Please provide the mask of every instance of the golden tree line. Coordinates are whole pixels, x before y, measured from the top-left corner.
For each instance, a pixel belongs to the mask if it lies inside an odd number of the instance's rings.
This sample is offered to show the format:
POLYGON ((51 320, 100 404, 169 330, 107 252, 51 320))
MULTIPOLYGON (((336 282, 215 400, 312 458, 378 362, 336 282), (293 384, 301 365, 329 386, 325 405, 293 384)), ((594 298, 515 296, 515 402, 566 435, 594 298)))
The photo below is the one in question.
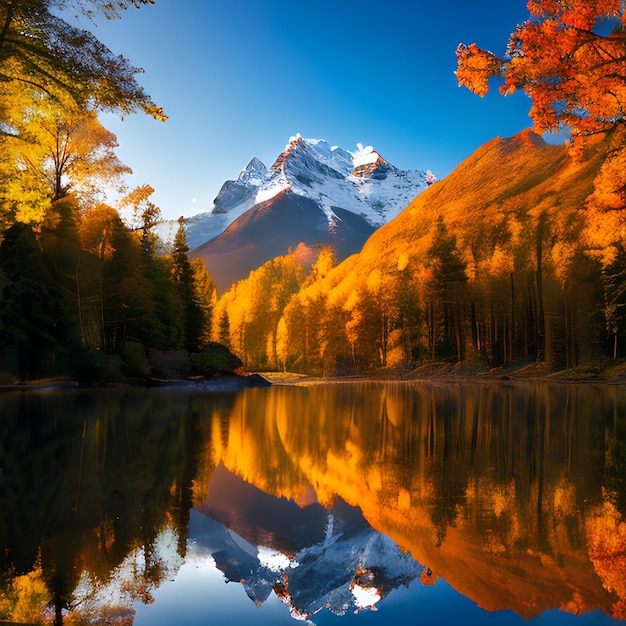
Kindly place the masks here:
POLYGON ((588 364, 613 354, 615 338, 624 331, 623 255, 604 267, 592 243, 597 228, 585 206, 606 156, 605 142, 589 149, 583 162, 573 163, 562 146, 535 147, 527 143, 539 137, 526 133, 510 140, 493 140, 455 172, 420 195, 397 219, 375 232, 361 252, 336 266, 331 248, 324 248, 310 271, 301 266, 295 253, 269 261, 216 300, 213 318, 213 339, 229 345, 249 369, 283 369, 314 374, 363 371, 381 368, 412 368, 427 362, 469 362, 493 367, 521 360, 546 361, 554 367, 588 364), (491 188, 484 176, 501 166, 510 174, 505 185, 493 177, 491 188), (544 177, 546 170, 555 172, 558 183, 544 177))

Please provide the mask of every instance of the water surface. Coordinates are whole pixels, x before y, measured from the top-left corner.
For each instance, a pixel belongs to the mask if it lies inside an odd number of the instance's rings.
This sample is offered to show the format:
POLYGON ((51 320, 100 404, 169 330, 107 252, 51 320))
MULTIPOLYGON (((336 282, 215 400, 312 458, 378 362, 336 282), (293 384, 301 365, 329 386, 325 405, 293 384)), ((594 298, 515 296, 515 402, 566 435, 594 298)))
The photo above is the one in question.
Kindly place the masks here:
POLYGON ((617 386, 514 384, 349 383, 298 387, 279 386, 219 394, 196 389, 114 390, 12 393, 0 394, 0 620, 28 623, 207 624, 291 624, 300 619, 316 624, 414 624, 417 619, 447 624, 624 624, 626 614, 626 389, 617 386))

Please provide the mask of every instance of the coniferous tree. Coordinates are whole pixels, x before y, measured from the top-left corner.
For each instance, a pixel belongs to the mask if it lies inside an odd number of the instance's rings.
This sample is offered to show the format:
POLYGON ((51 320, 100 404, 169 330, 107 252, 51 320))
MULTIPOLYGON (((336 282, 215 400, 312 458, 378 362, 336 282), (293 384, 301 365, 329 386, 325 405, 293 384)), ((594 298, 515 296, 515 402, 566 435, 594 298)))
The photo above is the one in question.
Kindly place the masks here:
POLYGON ((604 295, 604 313, 607 335, 611 340, 610 354, 614 359, 625 352, 619 338, 625 334, 624 327, 624 321, 626 317, 626 269, 626 252, 620 247, 613 262, 604 269, 602 284, 604 295))
POLYGON ((195 275, 191 262, 188 256, 189 248, 187 243, 183 217, 179 221, 179 226, 175 236, 172 253, 173 277, 178 300, 180 336, 180 346, 192 351, 197 350, 204 327, 204 317, 202 307, 199 300, 196 288, 195 275))
POLYGON ((430 270, 432 278, 429 287, 428 317, 430 329, 430 340, 431 356, 434 361, 438 354, 449 357, 454 355, 459 362, 463 358, 461 334, 461 303, 459 299, 461 287, 466 283, 465 265, 458 252, 456 236, 448 232, 443 216, 439 215, 431 245, 426 254, 425 264, 430 270))
POLYGON ((61 316, 61 298, 44 260, 40 247, 31 226, 17 223, 7 230, 0 246, 0 267, 2 271, 0 301, 0 337, 6 354, 13 355, 8 364, 9 368, 17 372, 21 380, 53 373, 56 345, 59 338, 57 330, 61 316))
POLYGON ((203 314, 203 328, 200 338, 203 345, 211 341, 211 330, 213 322, 213 314, 217 298, 216 287, 205 266, 204 261, 200 258, 196 258, 191 263, 194 275, 194 279, 199 301, 203 314))
POLYGON ((219 317, 218 332, 217 331, 218 342, 226 346, 226 347, 230 347, 230 325, 228 312, 225 308, 221 313, 219 317))

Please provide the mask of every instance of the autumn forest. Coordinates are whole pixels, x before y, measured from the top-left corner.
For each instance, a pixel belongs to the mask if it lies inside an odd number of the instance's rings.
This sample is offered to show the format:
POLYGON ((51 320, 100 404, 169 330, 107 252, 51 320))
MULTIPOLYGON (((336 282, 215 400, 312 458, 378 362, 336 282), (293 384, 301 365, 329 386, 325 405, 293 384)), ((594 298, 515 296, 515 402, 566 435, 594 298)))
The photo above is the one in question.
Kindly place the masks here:
POLYGON ((316 251, 315 261, 305 264, 297 248, 264 264, 220 295, 201 260, 190 260, 183 218, 172 241, 162 241, 157 234, 162 212, 151 199, 154 189, 146 184, 129 191, 120 187, 128 167, 116 157, 117 138, 100 124, 98 112, 145 113, 165 122, 166 117, 134 79, 138 70, 106 49, 91 33, 70 27, 55 11, 67 7, 112 19, 152 1, 54 0, 0 1, 0 383, 61 375, 92 383, 183 377, 237 371, 287 371, 318 375, 358 374, 374 371, 407 372, 427 364, 442 363, 487 369, 540 362, 547 371, 569 370, 587 372, 620 364, 626 356, 626 11, 621 0, 529 0, 529 19, 515 30, 501 58, 474 45, 458 46, 458 84, 481 96, 495 86, 505 95, 521 90, 529 96, 533 128, 511 138, 496 138, 481 147, 450 174, 421 193, 396 219, 376 230, 359 253, 338 264, 330 246, 316 251), (541 137, 547 131, 569 136, 560 146, 546 143, 541 137), (600 20, 612 28, 601 34, 596 27, 600 20), (116 202, 106 199, 116 189, 116 202))

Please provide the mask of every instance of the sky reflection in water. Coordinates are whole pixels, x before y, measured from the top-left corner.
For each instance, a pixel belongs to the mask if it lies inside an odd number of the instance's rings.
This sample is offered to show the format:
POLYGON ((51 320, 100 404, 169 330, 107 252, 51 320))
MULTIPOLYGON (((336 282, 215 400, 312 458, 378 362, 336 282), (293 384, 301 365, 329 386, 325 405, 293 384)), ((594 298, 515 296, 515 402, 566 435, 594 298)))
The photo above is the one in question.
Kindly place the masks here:
MULTIPOLYGON (((259 608, 246 595, 242 586, 235 583, 225 583, 223 574, 210 559, 201 563, 188 561, 181 568, 174 581, 165 583, 154 592, 155 603, 147 605, 138 602, 134 607, 136 611, 134 626, 163 626, 177 624, 188 626, 205 626, 208 622, 212 624, 286 626, 302 623, 291 618, 285 605, 274 594, 259 608)), ((306 623, 318 625, 355 626, 390 624, 397 626, 412 626, 417 623, 445 626, 480 626, 594 626, 613 625, 621 623, 596 610, 577 616, 555 609, 547 611, 535 618, 525 620, 511 611, 488 612, 480 608, 473 602, 452 589, 442 578, 431 587, 425 588, 417 581, 395 590, 381 602, 376 611, 365 610, 356 614, 350 613, 340 617, 328 612, 317 613, 306 623)))

